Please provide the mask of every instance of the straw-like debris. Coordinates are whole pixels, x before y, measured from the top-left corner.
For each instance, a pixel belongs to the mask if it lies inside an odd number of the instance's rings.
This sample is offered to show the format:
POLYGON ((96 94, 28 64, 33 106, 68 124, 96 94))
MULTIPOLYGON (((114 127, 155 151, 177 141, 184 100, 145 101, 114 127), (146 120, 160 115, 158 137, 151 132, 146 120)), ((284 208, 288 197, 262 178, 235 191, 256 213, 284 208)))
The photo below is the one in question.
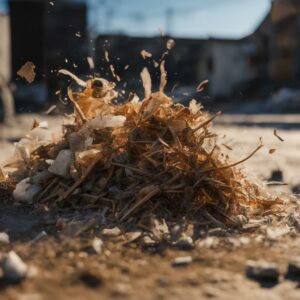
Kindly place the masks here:
POLYGON ((198 220, 205 220, 217 225, 231 223, 235 215, 251 213, 256 209, 268 209, 273 205, 279 203, 278 199, 268 199, 260 194, 258 187, 250 182, 235 166, 249 158, 263 146, 260 145, 246 157, 238 162, 232 163, 222 156, 221 150, 216 142, 217 136, 209 130, 211 123, 220 113, 209 116, 195 100, 191 101, 188 107, 176 103, 163 92, 166 82, 166 72, 162 61, 161 66, 161 81, 159 91, 153 93, 151 89, 151 79, 148 70, 144 69, 141 75, 146 96, 139 102, 136 97, 121 104, 116 101, 118 96, 114 84, 102 78, 95 78, 79 84, 85 88, 80 92, 68 91, 69 98, 74 105, 74 123, 64 126, 64 133, 61 140, 35 148, 23 163, 18 165, 18 171, 10 176, 10 181, 18 175, 18 182, 13 195, 20 202, 33 203, 46 205, 50 208, 67 207, 75 209, 91 209, 106 208, 110 220, 124 222, 134 222, 140 224, 149 217, 154 215, 171 219, 184 216, 198 220))

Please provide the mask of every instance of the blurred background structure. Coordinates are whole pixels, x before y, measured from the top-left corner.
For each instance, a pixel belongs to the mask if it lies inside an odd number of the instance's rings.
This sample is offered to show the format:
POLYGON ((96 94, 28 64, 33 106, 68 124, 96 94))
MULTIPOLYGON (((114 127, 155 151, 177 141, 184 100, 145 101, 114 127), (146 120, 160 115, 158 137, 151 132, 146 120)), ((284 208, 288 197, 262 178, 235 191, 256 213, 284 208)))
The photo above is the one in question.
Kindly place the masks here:
POLYGON ((166 60, 168 75, 168 87, 174 97, 184 101, 194 97, 210 107, 221 107, 226 111, 251 113, 300 112, 300 21, 300 2, 293 0, 233 0, 219 1, 213 0, 163 1, 133 0, 0 0, 0 57, 1 93, 8 121, 13 118, 13 106, 8 98, 13 94, 17 112, 37 110, 44 109, 57 100, 56 91, 64 88, 68 83, 68 79, 56 75, 59 69, 64 68, 82 77, 99 74, 112 80, 113 78, 104 57, 105 49, 109 52, 110 60, 121 79, 117 86, 120 91, 126 86, 126 90, 141 92, 139 73, 145 64, 153 75, 153 80, 156 84, 159 73, 153 61, 158 61, 165 50, 166 40, 174 37, 176 45, 166 60), (15 74, 26 61, 32 61, 36 67, 37 77, 30 85, 15 74), (210 84, 203 94, 196 93, 196 87, 199 82, 207 78, 210 84), (153 54, 151 58, 143 60, 140 53, 143 49, 153 54), (88 56, 94 59, 96 69, 91 69, 88 63, 88 56))

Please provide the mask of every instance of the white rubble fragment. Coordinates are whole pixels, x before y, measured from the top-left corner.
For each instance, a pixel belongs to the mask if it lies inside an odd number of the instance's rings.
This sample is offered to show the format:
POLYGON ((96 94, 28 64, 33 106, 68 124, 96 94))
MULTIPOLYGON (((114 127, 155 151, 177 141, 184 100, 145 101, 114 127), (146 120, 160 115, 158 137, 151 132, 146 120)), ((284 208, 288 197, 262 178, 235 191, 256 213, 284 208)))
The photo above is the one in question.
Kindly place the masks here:
POLYGON ((108 237, 115 237, 120 236, 122 232, 121 231, 118 227, 113 227, 115 228, 107 228, 102 230, 102 235, 108 237))
POLYGON ((103 245, 103 241, 99 238, 95 237, 92 242, 92 249, 95 254, 101 254, 102 252, 103 245))
POLYGON ((140 231, 133 231, 131 232, 127 232, 124 236, 125 240, 124 244, 128 244, 135 241, 139 239, 142 234, 142 232, 140 231))
POLYGON ((49 126, 47 121, 42 121, 40 122, 38 127, 42 129, 49 129, 49 126))
POLYGON ((17 184, 13 192, 13 196, 16 201, 31 204, 36 194, 41 191, 42 187, 41 188, 40 184, 42 181, 47 179, 52 174, 47 171, 43 171, 38 173, 32 177, 32 179, 28 178, 30 177, 24 179, 17 184))
POLYGON ((182 256, 184 257, 179 257, 175 258, 172 264, 174 266, 185 266, 191 263, 192 261, 192 257, 190 256, 182 256))
POLYGON ((53 163, 48 169, 49 171, 50 172, 56 175, 66 178, 69 176, 69 170, 72 163, 74 159, 74 155, 72 151, 71 150, 65 149, 66 150, 61 150, 53 163))
POLYGON ((5 255, 2 261, 2 266, 4 278, 8 280, 15 281, 19 281, 23 279, 27 276, 28 271, 28 267, 22 260, 14 251, 10 251, 9 253, 5 255))
POLYGON ((156 243, 156 241, 152 238, 149 236, 147 235, 143 237, 141 242, 143 246, 147 247, 154 246, 156 243))
POLYGON ((117 116, 100 116, 88 121, 85 126, 86 126, 91 129, 98 129, 107 127, 118 128, 116 127, 121 127, 123 126, 125 121, 126 121, 126 117, 121 115, 117 116))
POLYGON ((30 183, 30 178, 25 178, 17 184, 13 192, 13 196, 16 201, 21 202, 25 202, 29 204, 31 204, 35 195, 39 192, 40 192, 42 188, 38 184, 34 184, 30 183))
POLYGON ((10 239, 8 234, 4 232, 1 232, 0 235, 0 244, 8 244, 10 243, 10 239))
POLYGON ((207 238, 197 240, 196 243, 197 248, 213 248, 217 247, 219 243, 219 239, 215 237, 205 237, 207 238))

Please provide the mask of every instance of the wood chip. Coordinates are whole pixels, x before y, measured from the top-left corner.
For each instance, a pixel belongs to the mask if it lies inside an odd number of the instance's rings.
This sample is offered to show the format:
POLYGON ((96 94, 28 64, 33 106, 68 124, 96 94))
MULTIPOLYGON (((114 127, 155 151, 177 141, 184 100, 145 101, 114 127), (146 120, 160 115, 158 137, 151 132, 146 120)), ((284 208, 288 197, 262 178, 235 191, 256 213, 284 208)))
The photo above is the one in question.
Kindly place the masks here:
POLYGON ((32 83, 34 80, 36 75, 35 70, 36 67, 35 66, 32 62, 28 61, 17 71, 17 75, 24 79, 29 83, 32 83))
POLYGON ((284 138, 283 140, 278 134, 276 129, 274 129, 273 133, 275 137, 276 137, 282 142, 284 142, 284 138))

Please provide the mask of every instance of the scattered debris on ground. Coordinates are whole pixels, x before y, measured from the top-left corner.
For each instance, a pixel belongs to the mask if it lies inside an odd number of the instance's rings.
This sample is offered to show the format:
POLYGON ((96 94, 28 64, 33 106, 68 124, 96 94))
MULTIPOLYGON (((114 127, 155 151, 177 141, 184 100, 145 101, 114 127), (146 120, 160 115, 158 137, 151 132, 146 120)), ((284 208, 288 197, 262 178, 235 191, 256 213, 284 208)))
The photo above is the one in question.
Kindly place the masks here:
MULTIPOLYGON (((160 235, 169 240, 166 234, 160 230, 169 226, 162 223, 159 231, 153 233, 154 217, 168 222, 184 218, 218 228, 210 231, 209 235, 227 235, 223 228, 227 226, 240 226, 247 221, 247 216, 272 209, 283 202, 279 199, 261 191, 257 185, 250 182, 236 167, 256 153, 262 147, 261 143, 250 155, 240 161, 232 163, 222 153, 217 141, 217 135, 209 130, 211 123, 220 113, 210 116, 204 111, 201 105, 192 100, 188 107, 176 103, 164 93, 166 74, 163 60, 161 64, 161 80, 158 92, 152 92, 150 75, 146 67, 141 74, 146 95, 140 102, 136 95, 123 103, 118 103, 114 84, 102 78, 95 78, 84 82, 72 74, 72 78, 82 87, 82 92, 74 92, 69 88, 68 93, 70 100, 74 105, 73 123, 65 125, 62 139, 38 146, 37 142, 29 148, 21 143, 17 144, 14 163, 16 171, 10 174, 7 181, 17 182, 13 194, 15 202, 49 209, 68 208, 77 210, 98 209, 104 210, 107 224, 121 223, 123 227, 132 224, 144 229, 149 227, 156 240, 160 235)), ((177 243, 179 247, 193 248, 192 238, 181 237, 177 243)), ((103 232, 104 235, 117 236, 113 227, 103 232)), ((65 69, 59 73, 70 75, 65 69)))

